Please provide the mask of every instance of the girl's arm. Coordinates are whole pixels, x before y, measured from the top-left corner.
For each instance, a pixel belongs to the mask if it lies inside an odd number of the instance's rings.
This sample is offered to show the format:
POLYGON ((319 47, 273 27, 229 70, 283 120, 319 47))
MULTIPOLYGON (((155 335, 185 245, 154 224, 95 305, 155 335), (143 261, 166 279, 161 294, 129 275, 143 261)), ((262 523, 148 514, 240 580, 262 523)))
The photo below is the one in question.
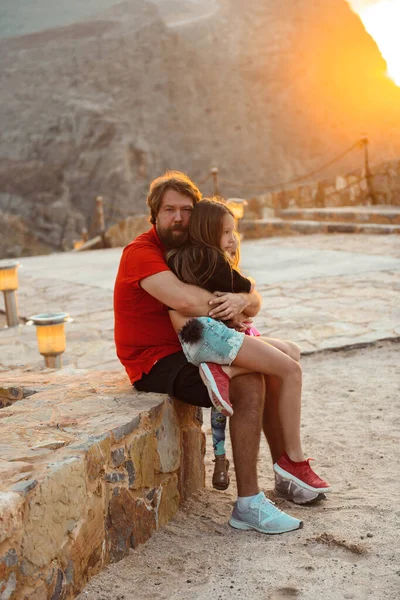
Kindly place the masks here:
MULTIPOLYGON (((197 287, 181 282, 173 273, 175 282, 169 282, 169 293, 170 301, 161 300, 170 307, 187 316, 199 316, 208 314, 213 318, 229 319, 243 312, 248 316, 255 316, 262 304, 256 300, 260 297, 253 289, 253 284, 251 280, 243 276, 237 270, 233 270, 222 255, 218 261, 217 267, 213 275, 203 286, 203 291, 213 292, 220 291, 208 297, 208 310, 204 312, 198 312, 197 301, 194 306, 187 296, 187 288, 200 291, 197 287), (176 281, 180 282, 183 290, 177 290, 176 281), (224 298, 216 297, 221 294, 224 298), (181 305, 182 300, 185 306, 181 305), (189 299, 189 307, 187 301, 189 299)), ((165 298, 167 281, 157 281, 156 290, 146 290, 158 299, 165 298)), ((167 264, 174 271, 174 253, 170 253, 167 257, 167 264)))
POLYGON ((258 313, 261 307, 261 297, 255 289, 255 279, 244 277, 241 273, 234 269, 232 271, 227 263, 224 260, 219 266, 218 275, 215 279, 215 285, 219 287, 213 294, 218 297, 210 301, 210 305, 213 307, 210 313, 211 317, 224 320, 229 320, 239 316, 242 312, 246 317, 253 317, 258 313), (229 275, 230 287, 226 287, 226 280, 229 275))
POLYGON ((215 271, 208 281, 205 283, 204 287, 213 293, 217 290, 226 293, 230 292, 236 294, 243 293, 250 294, 254 287, 254 280, 251 279, 244 276, 237 270, 231 267, 230 263, 222 256, 219 256, 215 271))

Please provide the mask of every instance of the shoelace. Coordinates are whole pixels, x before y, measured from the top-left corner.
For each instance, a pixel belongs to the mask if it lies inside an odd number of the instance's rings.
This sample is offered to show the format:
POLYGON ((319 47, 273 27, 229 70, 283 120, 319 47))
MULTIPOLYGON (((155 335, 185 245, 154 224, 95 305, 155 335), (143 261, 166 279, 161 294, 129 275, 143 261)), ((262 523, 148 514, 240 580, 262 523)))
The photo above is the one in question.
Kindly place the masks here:
POLYGON ((261 517, 261 514, 263 510, 270 516, 275 513, 278 512, 278 513, 282 513, 282 511, 276 507, 275 503, 270 500, 264 496, 263 498, 260 498, 258 507, 259 511, 259 517, 261 517))

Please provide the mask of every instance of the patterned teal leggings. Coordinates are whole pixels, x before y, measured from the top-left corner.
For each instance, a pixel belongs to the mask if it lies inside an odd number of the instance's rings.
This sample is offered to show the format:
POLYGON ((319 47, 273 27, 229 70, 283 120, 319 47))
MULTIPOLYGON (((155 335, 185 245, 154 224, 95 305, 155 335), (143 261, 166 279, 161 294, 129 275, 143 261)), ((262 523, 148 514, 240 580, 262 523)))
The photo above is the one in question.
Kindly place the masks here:
POLYGON ((212 407, 211 412, 211 423, 213 444, 214 452, 215 456, 225 455, 225 432, 226 428, 227 418, 216 410, 215 407, 212 407))

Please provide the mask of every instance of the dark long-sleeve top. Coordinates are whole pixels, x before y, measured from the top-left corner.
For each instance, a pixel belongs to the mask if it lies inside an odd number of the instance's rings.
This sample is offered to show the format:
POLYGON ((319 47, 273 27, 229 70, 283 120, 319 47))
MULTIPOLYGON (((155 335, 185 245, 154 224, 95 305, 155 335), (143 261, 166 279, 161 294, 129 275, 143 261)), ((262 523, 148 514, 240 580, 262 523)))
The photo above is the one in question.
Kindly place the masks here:
MULTIPOLYGON (((235 269, 233 269, 223 255, 218 255, 216 267, 210 278, 206 282, 201 283, 202 279, 208 268, 204 261, 200 259, 200 250, 199 253, 199 260, 192 261, 195 265, 194 272, 195 277, 198 281, 197 285, 211 292, 217 291, 239 293, 243 292, 250 293, 252 284, 250 280, 242 275, 235 269)), ((175 274, 179 277, 174 266, 174 255, 166 261, 168 265, 175 274)), ((192 253, 196 254, 196 249, 192 249, 192 253)), ((188 282, 196 285, 193 281, 188 282)))

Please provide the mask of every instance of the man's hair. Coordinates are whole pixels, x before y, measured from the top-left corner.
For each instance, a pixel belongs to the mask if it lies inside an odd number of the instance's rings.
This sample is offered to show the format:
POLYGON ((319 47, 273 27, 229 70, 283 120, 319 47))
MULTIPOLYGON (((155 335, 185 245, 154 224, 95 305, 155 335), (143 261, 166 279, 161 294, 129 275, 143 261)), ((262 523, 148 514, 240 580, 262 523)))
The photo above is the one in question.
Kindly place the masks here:
POLYGON ((150 215, 149 219, 150 223, 155 224, 157 215, 159 211, 162 199, 165 193, 168 189, 172 189, 191 198, 194 205, 201 200, 202 196, 200 191, 194 183, 188 176, 181 172, 167 170, 162 176, 158 177, 151 182, 147 199, 147 204, 150 210, 150 215))

